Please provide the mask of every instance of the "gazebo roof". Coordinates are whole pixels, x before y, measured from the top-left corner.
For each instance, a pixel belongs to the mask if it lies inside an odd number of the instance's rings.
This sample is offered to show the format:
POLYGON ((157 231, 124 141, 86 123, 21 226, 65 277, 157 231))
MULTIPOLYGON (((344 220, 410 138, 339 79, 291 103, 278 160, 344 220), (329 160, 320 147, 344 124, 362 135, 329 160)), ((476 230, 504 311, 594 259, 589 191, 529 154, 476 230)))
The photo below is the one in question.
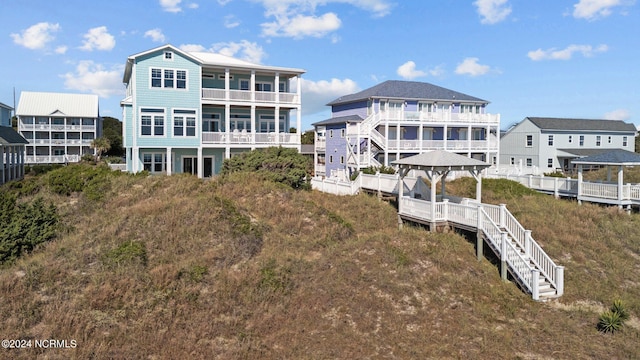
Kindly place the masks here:
POLYGON ((620 149, 616 149, 608 152, 604 152, 599 154, 578 159, 572 161, 573 164, 582 164, 605 165, 640 165, 640 154, 620 149))
POLYGON ((397 165, 401 168, 423 170, 436 170, 440 171, 455 170, 481 170, 489 167, 491 165, 482 161, 465 156, 442 150, 437 150, 435 151, 427 152, 397 160, 392 162, 392 164, 397 165))

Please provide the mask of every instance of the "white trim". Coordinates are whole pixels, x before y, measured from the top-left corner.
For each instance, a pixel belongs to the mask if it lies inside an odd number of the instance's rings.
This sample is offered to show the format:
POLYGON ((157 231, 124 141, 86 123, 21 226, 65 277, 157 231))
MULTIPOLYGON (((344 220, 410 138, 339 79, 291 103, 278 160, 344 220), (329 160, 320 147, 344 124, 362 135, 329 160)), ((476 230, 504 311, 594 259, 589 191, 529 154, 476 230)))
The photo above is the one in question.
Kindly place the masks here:
POLYGON ((167 138, 167 123, 169 122, 166 108, 162 107, 144 106, 146 107, 138 107, 138 116, 135 122, 137 128, 139 125, 140 134, 140 138, 167 138), (163 135, 155 135, 155 120, 152 115, 152 120, 151 125, 152 135, 142 135, 142 118, 143 114, 156 114, 160 114, 160 112, 143 112, 142 109, 154 109, 163 110, 162 114, 164 119, 163 126, 163 135))
POLYGON ((148 89, 153 90, 165 90, 188 91, 189 89, 189 70, 185 69, 162 67, 154 66, 150 66, 148 69, 149 82, 148 83, 148 89), (154 77, 153 79, 152 75, 154 70, 161 70, 160 85, 162 86, 156 87, 152 86, 154 77), (173 87, 165 87, 165 71, 173 71, 173 87), (178 71, 184 71, 185 75, 185 87, 181 88, 177 87, 178 79, 178 71))

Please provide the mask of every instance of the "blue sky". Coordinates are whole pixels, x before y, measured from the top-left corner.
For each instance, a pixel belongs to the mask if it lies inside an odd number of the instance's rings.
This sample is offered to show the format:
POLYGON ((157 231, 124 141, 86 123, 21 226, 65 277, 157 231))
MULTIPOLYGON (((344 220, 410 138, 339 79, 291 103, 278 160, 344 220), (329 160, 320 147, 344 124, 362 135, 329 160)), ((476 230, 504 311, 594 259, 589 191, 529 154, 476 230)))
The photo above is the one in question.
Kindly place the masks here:
POLYGON ((342 95, 352 93, 391 79, 428 82, 490 101, 488 112, 501 114, 502 129, 529 116, 617 119, 640 125, 640 10, 635 0, 433 0, 107 0, 1 0, 0 11, 3 16, 0 45, 4 52, 0 74, 0 102, 13 106, 13 88, 18 102, 20 91, 91 93, 100 95, 100 115, 121 118, 120 101, 125 93, 121 78, 127 56, 169 43, 185 50, 212 51, 267 65, 303 68, 303 128, 308 129, 311 123, 331 117, 328 102, 342 95))

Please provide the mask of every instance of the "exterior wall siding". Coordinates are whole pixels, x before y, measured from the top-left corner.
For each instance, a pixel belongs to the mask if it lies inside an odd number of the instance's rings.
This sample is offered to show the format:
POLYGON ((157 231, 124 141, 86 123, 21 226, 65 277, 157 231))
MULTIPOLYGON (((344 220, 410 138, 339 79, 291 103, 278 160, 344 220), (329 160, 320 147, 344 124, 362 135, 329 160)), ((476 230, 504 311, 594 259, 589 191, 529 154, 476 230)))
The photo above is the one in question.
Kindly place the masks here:
POLYGON ((342 129, 346 131, 346 125, 344 124, 326 125, 326 151, 325 156, 326 172, 327 176, 330 176, 332 171, 343 170, 346 168, 346 163, 347 159, 346 155, 346 138, 341 136, 342 129), (339 163, 342 156, 344 159, 344 164, 339 163))

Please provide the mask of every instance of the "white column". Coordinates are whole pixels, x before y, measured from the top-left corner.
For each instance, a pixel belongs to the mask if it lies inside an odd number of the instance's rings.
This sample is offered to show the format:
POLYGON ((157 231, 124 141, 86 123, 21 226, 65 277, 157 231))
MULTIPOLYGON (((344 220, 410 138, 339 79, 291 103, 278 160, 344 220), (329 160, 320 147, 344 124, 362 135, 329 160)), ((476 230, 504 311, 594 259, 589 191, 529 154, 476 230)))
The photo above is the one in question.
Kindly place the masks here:
POLYGON ((166 171, 167 175, 171 175, 172 173, 172 166, 173 168, 172 159, 172 147, 167 147, 166 152, 166 171))
POLYGON ((256 108, 255 104, 251 104, 250 116, 252 125, 251 128, 251 144, 255 144, 257 128, 259 126, 259 122, 256 118, 256 108))
POLYGON ((230 99, 230 72, 229 68, 225 68, 225 98, 228 102, 230 99))
POLYGON ((140 166, 140 160, 139 158, 140 154, 139 149, 136 145, 136 147, 132 147, 132 173, 136 173, 142 170, 140 166))
POLYGON ((251 100, 253 102, 255 102, 255 70, 253 70, 251 71, 250 82, 251 100))
POLYGON ((5 157, 4 149, 4 145, 0 144, 0 184, 3 184, 5 181, 5 168, 7 163, 5 157))
POLYGON ((280 137, 279 132, 280 134, 281 129, 279 129, 279 115, 280 111, 279 106, 276 106, 274 110, 274 115, 276 139, 276 143, 279 144, 280 142, 280 137))
MULTIPOLYGON (((619 164, 618 171, 618 186, 617 184, 618 191, 618 201, 621 202, 623 199, 624 182, 623 177, 623 166, 619 164)), ((620 208, 622 206, 620 202, 619 204, 620 208)))
POLYGON ((275 102, 277 103, 281 102, 279 100, 279 73, 277 72, 275 73, 274 84, 275 102))
POLYGON ((197 152, 197 174, 198 178, 203 178, 203 151, 202 147, 198 147, 197 152))

